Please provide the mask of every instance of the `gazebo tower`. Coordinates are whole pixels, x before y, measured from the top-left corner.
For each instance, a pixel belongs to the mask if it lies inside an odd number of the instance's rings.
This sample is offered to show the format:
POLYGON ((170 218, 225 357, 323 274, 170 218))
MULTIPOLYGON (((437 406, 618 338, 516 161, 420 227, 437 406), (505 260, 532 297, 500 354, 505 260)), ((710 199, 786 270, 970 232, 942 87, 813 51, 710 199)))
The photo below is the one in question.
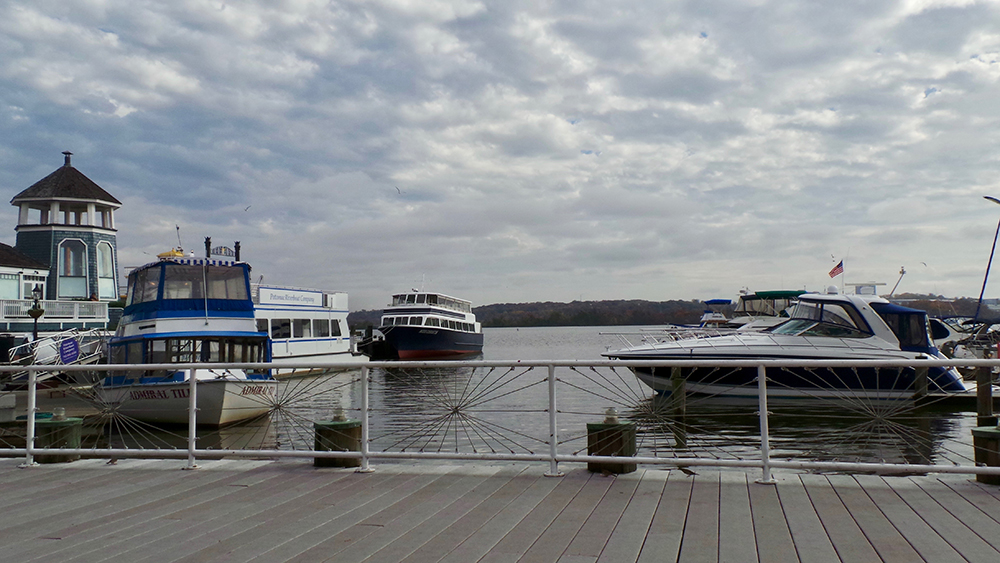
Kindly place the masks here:
POLYGON ((71 165, 71 153, 66 151, 64 165, 14 197, 10 204, 19 208, 15 249, 49 267, 48 285, 44 290, 45 300, 97 297, 104 302, 118 299, 116 231, 113 212, 122 205, 119 201, 71 165))

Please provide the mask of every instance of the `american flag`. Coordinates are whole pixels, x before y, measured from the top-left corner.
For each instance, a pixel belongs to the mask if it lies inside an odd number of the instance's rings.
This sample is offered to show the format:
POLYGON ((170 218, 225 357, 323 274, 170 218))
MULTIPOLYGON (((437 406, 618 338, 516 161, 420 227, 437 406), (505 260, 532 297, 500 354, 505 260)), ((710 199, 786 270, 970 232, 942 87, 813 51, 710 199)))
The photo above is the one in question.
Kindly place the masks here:
POLYGON ((844 271, 844 264, 842 259, 829 273, 829 277, 833 278, 843 273, 844 271))

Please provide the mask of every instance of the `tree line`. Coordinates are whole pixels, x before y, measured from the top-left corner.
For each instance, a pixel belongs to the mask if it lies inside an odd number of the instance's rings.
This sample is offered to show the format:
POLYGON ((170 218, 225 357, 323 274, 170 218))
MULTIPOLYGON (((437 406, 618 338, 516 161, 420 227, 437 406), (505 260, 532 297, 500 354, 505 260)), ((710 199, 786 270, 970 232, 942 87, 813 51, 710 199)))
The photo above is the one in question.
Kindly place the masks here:
MULTIPOLYGON (((697 300, 675 300, 658 302, 642 300, 608 300, 595 301, 511 303, 486 305, 472 308, 478 320, 485 327, 578 326, 619 326, 681 324, 696 324, 708 306, 697 300)), ((893 296, 889 300, 905 306, 926 311, 932 316, 971 316, 976 312, 977 298, 946 298, 940 295, 907 293, 893 296)), ((348 319, 351 330, 364 329, 369 326, 378 326, 381 315, 381 310, 363 310, 350 313, 348 319)), ((981 318, 1000 318, 1000 313, 983 305, 980 314, 981 318)), ((733 306, 715 308, 728 316, 732 314, 733 306)))

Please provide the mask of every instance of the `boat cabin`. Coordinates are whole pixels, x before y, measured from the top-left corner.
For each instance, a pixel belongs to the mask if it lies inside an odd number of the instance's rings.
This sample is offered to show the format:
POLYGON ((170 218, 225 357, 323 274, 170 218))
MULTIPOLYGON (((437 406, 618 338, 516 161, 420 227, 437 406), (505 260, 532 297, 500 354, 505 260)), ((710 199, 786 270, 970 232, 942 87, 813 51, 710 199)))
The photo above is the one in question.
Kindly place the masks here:
POLYGON ((255 331, 253 307, 249 287, 249 266, 244 263, 191 257, 167 259, 138 268, 129 274, 126 306, 116 336, 111 342, 111 363, 120 364, 219 362, 264 362, 270 359, 269 341, 266 334, 255 331))
POLYGON ((481 324, 475 321, 475 316, 472 312, 471 302, 441 294, 414 292, 393 295, 391 306, 384 310, 381 322, 381 327, 400 326, 422 326, 449 329, 453 331, 475 333, 481 332, 481 324))
POLYGON ((926 312, 896 305, 884 300, 874 300, 868 301, 855 297, 836 300, 826 298, 827 296, 803 295, 792 311, 790 320, 771 329, 772 334, 807 336, 819 336, 843 338, 865 338, 876 336, 888 340, 887 328, 903 350, 936 355, 937 351, 931 342, 928 316, 926 312), (867 319, 865 311, 858 308, 859 303, 863 309, 870 307, 869 314, 874 313, 881 322, 875 319, 867 319))

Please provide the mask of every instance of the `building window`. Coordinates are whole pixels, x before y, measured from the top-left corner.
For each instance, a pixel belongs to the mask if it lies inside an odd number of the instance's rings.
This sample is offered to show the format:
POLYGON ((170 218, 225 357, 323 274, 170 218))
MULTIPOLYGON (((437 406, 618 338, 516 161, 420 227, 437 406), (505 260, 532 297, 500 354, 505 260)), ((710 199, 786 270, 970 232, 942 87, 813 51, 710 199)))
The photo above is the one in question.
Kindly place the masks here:
POLYGON ((61 242, 59 246, 58 283, 58 298, 88 298, 87 267, 87 247, 81 240, 69 239, 61 242))
POLYGON ((97 263, 98 283, 99 299, 105 299, 114 300, 118 298, 117 291, 117 287, 114 264, 114 256, 113 249, 110 243, 106 242, 100 242, 97 246, 97 263))

